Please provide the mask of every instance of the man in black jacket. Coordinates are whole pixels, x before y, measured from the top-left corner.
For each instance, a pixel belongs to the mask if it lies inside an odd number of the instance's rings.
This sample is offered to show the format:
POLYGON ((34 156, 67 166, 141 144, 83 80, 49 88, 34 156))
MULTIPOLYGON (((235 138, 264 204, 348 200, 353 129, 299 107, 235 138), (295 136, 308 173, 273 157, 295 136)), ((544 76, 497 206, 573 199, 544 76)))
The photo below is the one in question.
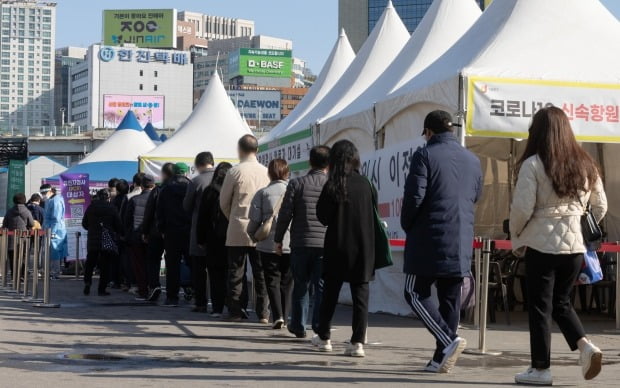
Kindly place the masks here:
POLYGON ((322 284, 321 279, 323 250, 326 227, 320 223, 316 215, 316 205, 322 190, 327 180, 327 168, 329 161, 329 148, 325 146, 315 146, 310 152, 310 160, 311 170, 307 175, 290 181, 279 213, 274 240, 277 248, 281 253, 284 236, 290 225, 291 231, 291 266, 294 279, 294 287, 292 299, 291 316, 287 329, 298 338, 306 338, 306 327, 309 305, 309 286, 314 287, 314 297, 312 321, 312 329, 316 334, 318 325, 318 314, 322 293, 322 284))
POLYGON ((138 295, 137 300, 146 300, 148 296, 146 269, 146 258, 147 244, 142 240, 143 230, 143 224, 146 207, 151 192, 155 185, 154 179, 150 176, 146 175, 141 175, 141 188, 134 188, 139 194, 132 197, 128 202, 125 214, 124 229, 127 243, 131 251, 131 262, 133 271, 138 289, 138 295))
POLYGON ((480 161, 475 155, 460 145, 453 133, 453 127, 451 115, 444 111, 432 111, 424 120, 424 133, 427 139, 427 146, 420 149, 413 155, 409 174, 406 181, 401 216, 401 225, 407 234, 404 271, 406 275, 405 298, 415 313, 435 338, 437 343, 435 354, 426 367, 429 372, 448 373, 466 346, 466 341, 457 335, 460 310, 460 300, 463 277, 470 273, 474 230, 474 206, 481 194, 482 180, 480 161), (438 308, 431 296, 431 286, 436 285, 439 302, 438 308))
POLYGON ((161 190, 157 203, 157 228, 164 241, 166 269, 166 290, 167 296, 165 306, 174 307, 178 306, 178 294, 180 286, 181 268, 181 260, 189 260, 189 244, 191 224, 191 217, 183 208, 183 201, 190 181, 185 175, 188 171, 187 165, 179 163, 175 165, 175 174, 161 190))
POLYGON ((147 244, 146 261, 146 270, 149 293, 147 300, 151 302, 156 302, 161 294, 160 275, 162 257, 164 254, 164 242, 162 237, 157 228, 157 204, 161 190, 174 175, 174 165, 171 163, 166 163, 162 166, 161 175, 161 186, 155 186, 152 190, 149 196, 146 204, 142 227, 142 239, 147 244))

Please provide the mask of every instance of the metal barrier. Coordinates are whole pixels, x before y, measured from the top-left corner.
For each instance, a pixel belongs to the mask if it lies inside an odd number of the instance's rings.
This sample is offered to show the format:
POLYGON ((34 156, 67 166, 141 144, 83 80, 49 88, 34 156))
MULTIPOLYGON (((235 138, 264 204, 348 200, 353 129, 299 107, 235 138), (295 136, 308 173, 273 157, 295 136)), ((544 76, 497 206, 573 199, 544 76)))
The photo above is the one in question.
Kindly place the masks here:
MULTIPOLYGON (((36 230, 32 232, 32 242, 28 245, 32 245, 32 256, 33 260, 32 277, 31 294, 30 298, 25 290, 22 301, 29 303, 41 303, 44 301, 38 298, 39 280, 39 262, 41 255, 41 239, 45 237, 45 232, 41 230, 36 230)), ((26 273, 28 273, 28 269, 26 269, 26 273)))
POLYGON ((82 232, 79 231, 75 232, 76 238, 76 245, 75 264, 75 280, 79 280, 80 254, 80 247, 81 233, 82 232))
POLYGON ((474 279, 475 295, 474 318, 474 326, 477 330, 480 325, 480 306, 481 280, 482 280, 481 273, 481 265, 482 249, 483 241, 482 237, 476 237, 474 241, 474 279))
POLYGON ((44 274, 43 297, 43 303, 37 303, 32 306, 40 308, 56 308, 60 307, 60 304, 51 303, 50 298, 50 279, 51 275, 50 270, 50 254, 51 234, 49 230, 45 233, 44 242, 44 262, 43 260, 44 268, 44 274))
POLYGON ((0 284, 2 290, 6 289, 8 285, 8 234, 6 230, 0 228, 0 269, 2 277, 2 280, 0 284))

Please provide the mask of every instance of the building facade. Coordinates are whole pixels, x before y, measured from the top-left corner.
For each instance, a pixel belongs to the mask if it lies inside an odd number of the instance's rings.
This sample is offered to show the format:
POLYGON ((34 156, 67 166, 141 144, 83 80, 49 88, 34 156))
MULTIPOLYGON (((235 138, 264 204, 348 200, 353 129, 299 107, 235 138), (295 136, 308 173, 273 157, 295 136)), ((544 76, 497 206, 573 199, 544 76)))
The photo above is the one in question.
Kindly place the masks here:
POLYGON ((63 47, 55 50, 55 79, 54 83, 55 125, 62 126, 67 122, 67 116, 69 109, 69 83, 70 69, 74 66, 84 62, 88 49, 79 47, 63 47))
POLYGON ((54 57, 56 14, 56 3, 25 0, 21 1, 1 1, 0 56, 0 128, 13 128, 44 127, 54 125, 54 57))
MULTIPOLYGON (((389 0, 339 0, 339 27, 344 28, 355 52, 359 51, 364 42, 382 15, 389 0)), ((392 0, 393 5, 410 33, 413 33, 431 5, 434 0, 392 0)), ((475 0, 479 4, 482 10, 492 1, 490 0, 475 0)))
POLYGON ((184 11, 178 11, 178 20, 192 23, 195 27, 195 33, 197 37, 204 38, 209 40, 222 39, 227 39, 245 36, 252 36, 255 32, 254 21, 234 18, 229 18, 210 15, 196 12, 184 11))
POLYGON ((178 128, 187 118, 192 110, 192 83, 193 71, 189 52, 170 50, 147 49, 132 47, 115 47, 92 45, 89 49, 85 62, 72 67, 70 71, 68 121, 74 125, 85 125, 91 128, 115 128, 120 122, 129 108, 133 110, 142 126, 151 121, 157 129, 170 128, 178 128))

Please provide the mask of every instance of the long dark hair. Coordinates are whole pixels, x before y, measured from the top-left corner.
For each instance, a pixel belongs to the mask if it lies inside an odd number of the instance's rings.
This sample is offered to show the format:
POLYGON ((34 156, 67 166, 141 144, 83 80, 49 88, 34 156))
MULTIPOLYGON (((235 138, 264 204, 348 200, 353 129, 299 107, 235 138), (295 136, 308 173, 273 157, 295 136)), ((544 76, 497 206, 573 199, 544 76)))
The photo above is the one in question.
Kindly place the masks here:
POLYGON ((334 144, 331 150, 329 158, 329 178, 326 187, 329 193, 339 202, 347 202, 347 178, 354 172, 358 173, 361 165, 360 158, 358 150, 353 143, 347 140, 340 140, 334 144))
POLYGON ((231 163, 225 162, 220 162, 215 169, 211 183, 211 185, 215 185, 220 186, 222 185, 225 177, 228 172, 232 167, 231 163))
POLYGON ((533 155, 538 155, 544 166, 547 175, 552 182, 553 189, 559 198, 577 198, 590 187, 594 185, 599 176, 599 171, 597 163, 577 142, 571 127, 569 119, 562 109, 555 107, 547 107, 540 110, 535 114, 529 130, 529 136, 525 151, 516 165, 517 175, 524 161, 533 155))

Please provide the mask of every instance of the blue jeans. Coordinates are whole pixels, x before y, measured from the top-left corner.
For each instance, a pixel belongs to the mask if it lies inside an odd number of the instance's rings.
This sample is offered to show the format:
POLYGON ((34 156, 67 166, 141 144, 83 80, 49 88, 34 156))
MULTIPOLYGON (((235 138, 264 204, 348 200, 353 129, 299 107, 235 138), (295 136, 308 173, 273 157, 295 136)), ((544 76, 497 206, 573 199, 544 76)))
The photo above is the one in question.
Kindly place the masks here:
POLYGON ((323 248, 295 248, 291 250, 291 266, 294 282, 291 311, 291 317, 288 326, 289 330, 296 334, 305 334, 309 307, 309 288, 311 284, 314 289, 314 298, 312 318, 312 329, 316 333, 318 329, 318 325, 319 309, 323 291, 322 268, 323 248))

